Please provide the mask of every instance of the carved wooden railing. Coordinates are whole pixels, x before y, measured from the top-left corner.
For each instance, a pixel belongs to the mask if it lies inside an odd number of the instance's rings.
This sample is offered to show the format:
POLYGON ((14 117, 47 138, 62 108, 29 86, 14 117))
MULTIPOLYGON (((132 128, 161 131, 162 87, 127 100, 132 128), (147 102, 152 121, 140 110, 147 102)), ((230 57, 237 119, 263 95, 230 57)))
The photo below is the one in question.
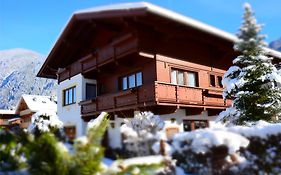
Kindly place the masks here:
POLYGON ((99 96, 94 99, 86 100, 79 103, 81 106, 81 113, 84 114, 100 111, 113 110, 111 109, 133 106, 147 102, 155 101, 155 105, 157 103, 167 103, 181 105, 189 105, 212 106, 224 107, 230 104, 225 102, 222 97, 222 89, 216 89, 196 87, 183 86, 179 85, 175 85, 170 83, 160 82, 155 82, 155 83, 138 87, 124 91, 99 96))

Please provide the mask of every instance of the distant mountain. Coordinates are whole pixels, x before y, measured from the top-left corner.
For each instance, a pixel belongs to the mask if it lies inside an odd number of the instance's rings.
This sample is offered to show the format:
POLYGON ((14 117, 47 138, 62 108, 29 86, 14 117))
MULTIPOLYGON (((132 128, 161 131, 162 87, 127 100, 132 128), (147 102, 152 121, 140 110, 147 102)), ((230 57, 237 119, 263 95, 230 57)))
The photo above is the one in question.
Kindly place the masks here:
POLYGON ((275 50, 281 51, 281 38, 279 39, 274 41, 269 44, 269 47, 275 50))
POLYGON ((37 78, 36 75, 44 61, 44 57, 38 53, 29 50, 21 49, 12 49, 10 50, 4 50, 0 51, 0 109, 9 109, 14 108, 22 94, 47 95, 56 95, 56 81, 48 79, 41 78, 37 78))

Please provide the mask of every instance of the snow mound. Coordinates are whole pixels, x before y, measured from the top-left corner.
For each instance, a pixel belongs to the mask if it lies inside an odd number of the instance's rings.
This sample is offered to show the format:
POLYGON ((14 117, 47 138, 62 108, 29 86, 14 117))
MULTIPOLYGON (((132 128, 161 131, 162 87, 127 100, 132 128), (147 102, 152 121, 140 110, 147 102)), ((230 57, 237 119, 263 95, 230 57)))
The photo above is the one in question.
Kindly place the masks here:
POLYGON ((238 134, 224 130, 225 129, 213 129, 207 128, 209 129, 199 129, 191 132, 179 133, 175 135, 173 139, 173 143, 174 149, 178 151, 178 152, 182 152, 182 150, 190 148, 196 153, 206 153, 211 147, 224 145, 228 147, 228 150, 229 154, 233 154, 238 151, 241 147, 247 147, 249 143, 248 139, 238 134), (186 143, 184 142, 190 143, 183 146, 182 143, 186 143))

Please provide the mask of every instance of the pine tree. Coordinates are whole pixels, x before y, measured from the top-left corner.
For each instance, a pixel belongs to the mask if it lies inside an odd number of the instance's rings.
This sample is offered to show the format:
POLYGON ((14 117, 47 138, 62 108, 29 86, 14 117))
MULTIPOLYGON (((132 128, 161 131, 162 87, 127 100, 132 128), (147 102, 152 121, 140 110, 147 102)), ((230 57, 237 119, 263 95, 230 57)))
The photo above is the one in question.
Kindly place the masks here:
POLYGON ((267 57, 263 49, 266 45, 264 41, 265 36, 260 34, 262 25, 258 24, 251 9, 250 5, 246 3, 244 6, 245 10, 243 18, 243 22, 237 35, 238 39, 234 45, 234 50, 242 54, 233 60, 233 65, 224 75, 223 83, 226 88, 223 94, 224 98, 229 98, 233 99, 233 103, 232 107, 221 113, 218 119, 234 124, 244 124, 245 122, 262 120, 271 121, 276 121, 280 115, 281 103, 281 91, 280 86, 281 82, 281 78, 280 74, 276 68, 272 63, 272 58, 267 57))

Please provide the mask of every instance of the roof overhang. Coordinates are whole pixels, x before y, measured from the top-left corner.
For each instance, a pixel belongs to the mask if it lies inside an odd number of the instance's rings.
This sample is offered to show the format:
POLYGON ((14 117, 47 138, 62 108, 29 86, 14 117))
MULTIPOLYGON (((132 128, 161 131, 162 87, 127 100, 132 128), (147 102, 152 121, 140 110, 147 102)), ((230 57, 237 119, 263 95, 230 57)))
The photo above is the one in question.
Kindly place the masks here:
MULTIPOLYGON (((73 14, 63 31, 59 37, 44 63, 36 76, 40 77, 51 78, 56 79, 56 73, 59 67, 54 65, 56 59, 67 59, 65 58, 59 58, 58 53, 60 48, 66 41, 66 36, 70 34, 78 21, 88 21, 92 22, 96 20, 115 18, 122 17, 132 17, 143 16, 149 14, 155 15, 163 18, 183 25, 216 37, 229 42, 234 42, 238 40, 236 36, 227 32, 206 24, 185 16, 163 8, 157 6, 146 2, 141 2, 137 3, 130 3, 118 4, 87 9, 78 11, 73 14)), ((267 55, 277 58, 281 59, 281 53, 277 51, 273 50, 269 48, 264 48, 267 55)))

